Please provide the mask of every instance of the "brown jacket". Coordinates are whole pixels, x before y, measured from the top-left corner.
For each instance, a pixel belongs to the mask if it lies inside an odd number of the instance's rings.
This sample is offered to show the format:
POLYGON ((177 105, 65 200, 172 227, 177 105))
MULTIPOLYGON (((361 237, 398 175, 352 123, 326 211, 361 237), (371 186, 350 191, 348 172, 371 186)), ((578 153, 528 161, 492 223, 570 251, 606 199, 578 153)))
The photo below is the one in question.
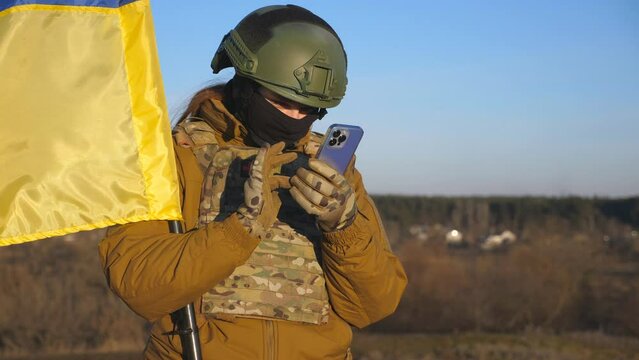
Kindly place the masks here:
MULTIPOLYGON (((175 146, 180 184, 182 189, 182 209, 187 232, 183 234, 170 234, 166 222, 160 221, 139 222, 110 228, 99 249, 105 274, 112 290, 126 302, 133 311, 153 323, 152 333, 144 356, 149 359, 180 359, 181 346, 178 336, 163 334, 173 329, 169 314, 190 302, 195 302, 203 359, 348 359, 352 334, 349 324, 361 328, 390 314, 395 310, 406 284, 406 276, 398 260, 391 252, 375 206, 365 190, 359 172, 352 167, 346 176, 357 195, 358 213, 353 224, 342 230, 325 234, 322 249, 323 266, 332 311, 327 324, 312 325, 289 321, 268 320, 251 318, 219 319, 208 318, 199 312, 199 299, 202 294, 232 273, 235 268, 245 262, 257 244, 257 240, 248 235, 234 215, 220 222, 213 222, 196 229, 203 176, 191 149, 175 146)), ((219 132, 216 136, 219 144, 244 145, 246 130, 224 107, 219 100, 211 99, 204 103, 196 115, 203 117, 219 132)))

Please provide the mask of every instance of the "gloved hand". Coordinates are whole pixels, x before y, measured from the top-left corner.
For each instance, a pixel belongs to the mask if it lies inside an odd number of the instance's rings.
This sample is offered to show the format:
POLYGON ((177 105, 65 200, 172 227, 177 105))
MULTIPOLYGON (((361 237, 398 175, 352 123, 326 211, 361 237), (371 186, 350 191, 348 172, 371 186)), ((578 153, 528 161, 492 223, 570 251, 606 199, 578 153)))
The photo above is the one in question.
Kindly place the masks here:
POLYGON ((317 221, 321 231, 330 232, 345 228, 352 223, 357 212, 357 207, 355 194, 351 187, 342 175, 323 161, 316 159, 309 159, 310 171, 304 168, 299 168, 296 173, 290 180, 292 186, 290 190, 291 195, 306 212, 317 216, 317 221))
POLYGON ((285 142, 280 142, 271 146, 266 146, 261 148, 253 162, 249 173, 249 177, 244 184, 244 202, 238 210, 238 217, 242 223, 252 235, 260 238, 264 235, 264 231, 272 226, 275 221, 281 203, 278 197, 273 195, 278 188, 283 188, 287 189, 291 187, 288 176, 274 175, 274 170, 283 164, 289 163, 297 158, 297 154, 293 153, 281 153, 285 146, 285 142))

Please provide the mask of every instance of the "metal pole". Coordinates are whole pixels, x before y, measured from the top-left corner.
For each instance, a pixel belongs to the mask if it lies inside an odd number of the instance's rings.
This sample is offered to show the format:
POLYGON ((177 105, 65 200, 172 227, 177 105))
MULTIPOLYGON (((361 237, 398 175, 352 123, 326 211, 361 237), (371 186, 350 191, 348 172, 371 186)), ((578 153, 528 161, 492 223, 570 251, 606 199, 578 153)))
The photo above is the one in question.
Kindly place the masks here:
MULTIPOLYGON (((189 303, 188 305, 171 313, 171 318, 174 324, 177 329, 176 333, 179 335, 182 347, 182 356, 183 360, 202 360, 201 350, 199 340, 199 333, 195 318, 194 303, 189 303)), ((169 223, 169 228, 171 233, 182 234, 183 230, 181 223, 175 220, 171 220, 169 223)))

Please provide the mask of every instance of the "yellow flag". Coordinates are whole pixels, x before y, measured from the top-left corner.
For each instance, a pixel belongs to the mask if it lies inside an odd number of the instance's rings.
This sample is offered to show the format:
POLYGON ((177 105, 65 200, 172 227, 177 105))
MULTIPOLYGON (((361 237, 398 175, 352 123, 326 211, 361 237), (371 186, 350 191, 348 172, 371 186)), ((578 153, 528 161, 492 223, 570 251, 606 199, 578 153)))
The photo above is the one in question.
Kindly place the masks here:
POLYGON ((0 246, 18 243, 121 223, 149 220, 181 219, 178 188, 169 122, 157 55, 149 0, 0 0, 0 246))

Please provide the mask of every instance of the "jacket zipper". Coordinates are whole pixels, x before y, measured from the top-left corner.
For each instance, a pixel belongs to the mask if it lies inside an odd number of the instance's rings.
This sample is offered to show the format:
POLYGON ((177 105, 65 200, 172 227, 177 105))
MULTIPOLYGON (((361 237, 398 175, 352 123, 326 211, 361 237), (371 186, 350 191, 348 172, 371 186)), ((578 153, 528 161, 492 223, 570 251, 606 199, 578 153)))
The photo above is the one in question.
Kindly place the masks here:
POLYGON ((276 360, 276 349, 275 330, 276 332, 274 321, 270 320, 265 320, 265 360, 276 360))

